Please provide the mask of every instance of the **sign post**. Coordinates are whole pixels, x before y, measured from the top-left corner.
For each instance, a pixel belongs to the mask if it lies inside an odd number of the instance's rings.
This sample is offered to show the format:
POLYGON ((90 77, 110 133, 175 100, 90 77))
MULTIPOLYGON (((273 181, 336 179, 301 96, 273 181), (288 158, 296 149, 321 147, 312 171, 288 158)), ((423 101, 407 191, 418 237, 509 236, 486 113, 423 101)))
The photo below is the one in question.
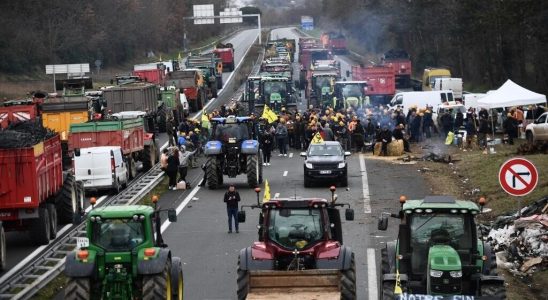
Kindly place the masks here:
POLYGON ((521 197, 526 195, 532 192, 538 183, 538 173, 536 168, 532 162, 523 158, 512 158, 503 163, 499 171, 499 182, 504 191, 513 196, 517 196, 519 208, 518 213, 520 217, 522 208, 521 201, 521 197))

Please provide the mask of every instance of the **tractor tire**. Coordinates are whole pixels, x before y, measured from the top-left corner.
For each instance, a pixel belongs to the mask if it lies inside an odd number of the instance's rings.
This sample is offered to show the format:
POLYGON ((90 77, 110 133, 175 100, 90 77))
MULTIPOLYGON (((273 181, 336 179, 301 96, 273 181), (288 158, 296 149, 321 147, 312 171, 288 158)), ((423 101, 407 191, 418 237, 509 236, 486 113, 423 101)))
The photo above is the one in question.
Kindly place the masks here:
POLYGON ((184 295, 184 283, 182 267, 181 259, 178 257, 173 257, 171 265, 171 279, 172 295, 172 299, 182 300, 184 295))
POLYGON ((383 300, 391 300, 395 299, 394 291, 395 287, 395 282, 393 281, 384 281, 386 282, 382 282, 382 287, 380 299, 383 300))
POLYGON ((354 253, 352 253, 351 260, 351 264, 350 268, 341 272, 341 285, 340 283, 341 291, 341 300, 352 300, 356 299, 356 271, 354 253))
POLYGON ((143 276, 143 290, 142 300, 168 299, 168 296, 172 295, 171 267, 171 262, 169 259, 166 263, 163 272, 158 274, 152 275, 147 275, 143 276))
POLYGON ((5 232, 2 225, 0 225, 0 271, 4 271, 6 266, 6 239, 5 232))
POLYGON ((167 130, 167 113, 165 109, 165 105, 160 108, 159 107, 156 113, 156 119, 159 132, 166 132, 167 130))
POLYGON ((65 289, 65 293, 64 300, 86 300, 91 298, 91 293, 90 282, 89 278, 69 278, 67 285, 65 289))
POLYGON ((381 279, 384 274, 389 274, 390 272, 390 266, 388 258, 387 249, 386 247, 385 247, 381 249, 381 279))
POLYGON ((249 291, 249 272, 246 270, 242 270, 240 267, 240 259, 238 259, 237 276, 237 299, 240 300, 245 300, 249 291))
POLYGON ((157 153, 157 148, 155 142, 151 145, 145 146, 143 152, 142 158, 143 170, 145 172, 149 170, 155 165, 156 165, 157 158, 156 151, 157 153))
POLYGON ((219 174, 216 173, 218 173, 217 160, 214 158, 210 160, 209 164, 207 164, 206 172, 207 184, 210 190, 216 189, 219 183, 218 180, 219 174))
POLYGON ((259 158, 260 154, 256 155, 248 155, 247 158, 247 165, 246 170, 247 176, 247 180, 249 187, 254 188, 258 186, 259 182, 259 174, 260 176, 259 165, 260 165, 259 158))
POLYGON ((482 272, 485 275, 498 275, 497 271, 497 267, 496 256, 490 245, 486 243, 484 246, 484 254, 482 255, 485 255, 487 259, 484 262, 484 266, 482 272))
POLYGON ((211 91, 212 89, 212 98, 217 98, 218 94, 218 88, 216 84, 212 84, 211 91))
POLYGON ((58 220, 57 215, 57 211, 55 205, 52 203, 48 203, 46 206, 50 221, 50 239, 52 240, 56 238, 57 234, 58 220))
POLYGON ((506 291, 505 287, 503 283, 485 283, 481 284, 481 296, 487 297, 491 297, 488 299, 497 299, 502 300, 506 299, 506 291))
POLYGON ((30 228, 30 232, 32 240, 38 245, 47 245, 49 242, 51 234, 50 215, 45 207, 39 207, 38 212, 39 218, 32 220, 30 228))
POLYGON ((127 160, 127 162, 128 176, 130 180, 134 179, 137 175, 137 169, 135 163, 135 161, 131 155, 130 155, 127 160))
POLYGON ((312 181, 309 177, 305 175, 304 178, 304 187, 307 188, 311 187, 312 185, 312 181))
POLYGON ((74 213, 78 211, 79 207, 79 200, 77 188, 79 186, 75 183, 75 179, 72 174, 68 174, 66 177, 62 188, 55 200, 55 202, 57 209, 57 213, 59 220, 61 224, 66 224, 71 223, 73 219, 74 213))

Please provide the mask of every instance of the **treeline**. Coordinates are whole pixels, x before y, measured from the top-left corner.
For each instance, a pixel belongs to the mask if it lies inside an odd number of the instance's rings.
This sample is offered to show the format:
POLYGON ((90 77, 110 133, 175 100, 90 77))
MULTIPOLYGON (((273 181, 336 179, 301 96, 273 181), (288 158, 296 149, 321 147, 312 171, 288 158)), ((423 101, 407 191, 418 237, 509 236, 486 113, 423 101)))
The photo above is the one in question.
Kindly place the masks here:
POLYGON ((45 64, 56 64, 88 62, 93 69, 95 60, 101 60, 104 67, 117 65, 136 58, 144 58, 149 51, 166 53, 182 48, 186 24, 187 41, 197 41, 217 34, 227 26, 213 25, 194 26, 190 20, 182 20, 186 16, 192 16, 192 4, 214 4, 217 10, 222 9, 227 1, 215 0, 96 0, 92 1, 84 0, 18 0, 16 1, 0 1, 0 72, 11 74, 28 73, 43 69, 45 64))
POLYGON ((463 77, 466 83, 474 83, 475 87, 488 88, 497 87, 509 78, 533 90, 548 94, 548 1, 539 0, 369 0, 324 0, 322 1, 307 1, 311 13, 323 28, 339 28, 354 39, 359 41, 359 45, 366 53, 380 54, 391 48, 403 48, 411 54, 416 74, 420 74, 425 66, 448 66, 455 76, 463 77))

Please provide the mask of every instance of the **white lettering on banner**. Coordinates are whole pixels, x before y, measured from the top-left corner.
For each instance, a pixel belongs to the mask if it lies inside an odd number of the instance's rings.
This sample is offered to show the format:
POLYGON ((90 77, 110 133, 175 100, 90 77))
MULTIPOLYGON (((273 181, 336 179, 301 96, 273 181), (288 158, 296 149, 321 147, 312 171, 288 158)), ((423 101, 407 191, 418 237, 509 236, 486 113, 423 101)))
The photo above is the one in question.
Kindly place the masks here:
POLYGON ((410 294, 404 293, 400 295, 399 294, 398 300, 474 300, 475 298, 474 296, 460 295, 445 296, 439 295, 434 295, 414 294, 410 294))

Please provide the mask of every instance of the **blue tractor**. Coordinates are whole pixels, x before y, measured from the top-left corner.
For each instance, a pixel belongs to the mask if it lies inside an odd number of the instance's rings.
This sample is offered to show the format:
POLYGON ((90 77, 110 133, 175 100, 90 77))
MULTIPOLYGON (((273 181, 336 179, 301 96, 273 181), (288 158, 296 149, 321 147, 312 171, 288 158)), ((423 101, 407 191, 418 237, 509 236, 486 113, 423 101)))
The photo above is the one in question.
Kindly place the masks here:
POLYGON ((206 172, 207 184, 210 189, 214 189, 223 184, 223 175, 233 178, 240 174, 246 174, 248 185, 253 188, 262 183, 262 154, 256 136, 255 123, 253 119, 249 117, 243 117, 229 116, 225 118, 214 118, 211 120, 212 130, 210 139, 205 146, 205 155, 209 157, 206 166, 206 172))

